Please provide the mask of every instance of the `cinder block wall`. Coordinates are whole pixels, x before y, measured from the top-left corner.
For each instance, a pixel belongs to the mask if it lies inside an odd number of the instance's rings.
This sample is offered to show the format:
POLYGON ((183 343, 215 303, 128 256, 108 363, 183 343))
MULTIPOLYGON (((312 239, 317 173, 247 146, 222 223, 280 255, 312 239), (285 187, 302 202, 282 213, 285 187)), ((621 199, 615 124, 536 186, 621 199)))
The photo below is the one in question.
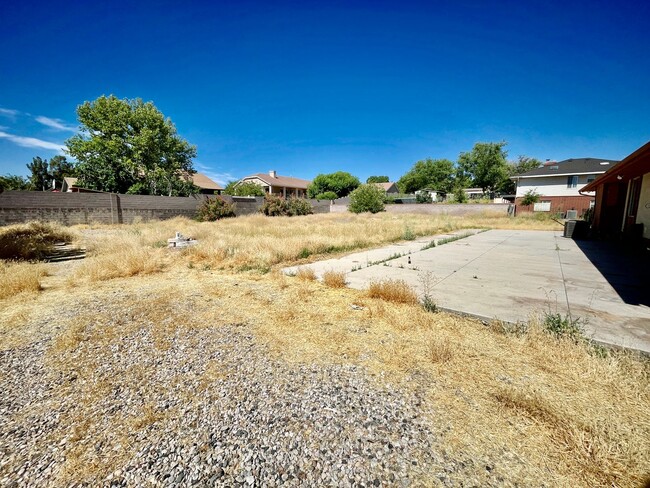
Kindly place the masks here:
MULTIPOLYGON (((138 221, 163 220, 178 216, 195 217, 199 205, 207 198, 213 197, 206 195, 196 195, 188 197, 174 197, 139 195, 121 195, 106 193, 66 193, 7 191, 0 194, 0 225, 28 222, 34 220, 57 222, 66 225, 101 223, 105 224, 132 223, 138 221)), ((222 196, 228 201, 235 204, 235 212, 237 216, 257 213, 264 201, 263 197, 240 197, 222 196)), ((329 202, 320 202, 311 200, 315 213, 325 213, 330 211, 329 202)))

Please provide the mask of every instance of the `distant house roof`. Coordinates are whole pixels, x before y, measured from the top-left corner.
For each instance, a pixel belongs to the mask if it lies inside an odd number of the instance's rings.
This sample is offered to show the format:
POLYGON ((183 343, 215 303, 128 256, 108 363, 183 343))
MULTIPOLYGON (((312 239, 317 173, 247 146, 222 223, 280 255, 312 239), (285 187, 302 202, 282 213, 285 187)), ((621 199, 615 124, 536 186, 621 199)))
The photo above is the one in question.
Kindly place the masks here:
POLYGON ((392 189, 397 190, 397 187, 395 182, 383 182, 379 183, 374 183, 376 186, 382 189, 387 192, 388 192, 392 189))
MULTIPOLYGON (((221 186, 202 173, 194 173, 192 176, 192 180, 193 184, 201 189, 208 190, 224 190, 221 186)), ((72 188, 77 186, 76 184, 79 178, 68 177, 64 177, 64 190, 62 191, 67 191, 72 188)))
POLYGON ((547 162, 542 167, 534 169, 520 175, 514 176, 511 179, 524 178, 534 178, 552 176, 559 176, 589 174, 600 174, 606 172, 620 161, 595 158, 578 158, 576 159, 569 159, 557 162, 547 162))
POLYGON ((64 177, 63 179, 67 187, 70 188, 77 185, 76 184, 79 178, 69 177, 64 177))
POLYGON ((267 173, 258 173, 244 177, 241 181, 252 179, 256 178, 271 186, 301 189, 306 189, 311 183, 311 181, 297 178, 277 175, 274 171, 274 176, 267 173))
POLYGON ((194 185, 202 189, 209 190, 224 190, 219 184, 215 182, 205 175, 201 173, 194 173, 192 176, 192 181, 194 185))

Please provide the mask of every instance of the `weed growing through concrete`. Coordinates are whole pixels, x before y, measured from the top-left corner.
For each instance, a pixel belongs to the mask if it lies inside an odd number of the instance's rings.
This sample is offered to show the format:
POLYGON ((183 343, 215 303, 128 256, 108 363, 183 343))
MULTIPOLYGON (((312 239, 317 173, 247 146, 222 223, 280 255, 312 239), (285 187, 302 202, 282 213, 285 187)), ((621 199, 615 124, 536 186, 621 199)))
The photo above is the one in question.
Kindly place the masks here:
POLYGON ((439 309, 432 296, 432 289, 434 285, 436 278, 431 271, 427 271, 420 274, 418 278, 422 288, 422 301, 421 299, 422 306, 427 312, 436 313, 439 309))
POLYGON ((582 325, 583 320, 579 318, 573 318, 569 315, 571 314, 563 315, 557 312, 553 313, 549 311, 545 312, 542 324, 545 331, 556 338, 568 338, 576 342, 582 339, 584 331, 582 325))

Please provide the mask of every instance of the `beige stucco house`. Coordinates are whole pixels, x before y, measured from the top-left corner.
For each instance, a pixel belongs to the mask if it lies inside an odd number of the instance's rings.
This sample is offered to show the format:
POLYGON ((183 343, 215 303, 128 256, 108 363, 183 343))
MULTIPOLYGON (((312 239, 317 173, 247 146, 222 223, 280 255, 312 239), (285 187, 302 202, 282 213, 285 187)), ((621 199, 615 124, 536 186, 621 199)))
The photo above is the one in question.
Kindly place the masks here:
POLYGON ((307 188, 311 183, 311 181, 292 177, 278 175, 276 171, 272 170, 268 174, 262 173, 255 174, 242 178, 237 184, 245 182, 253 183, 262 187, 266 193, 271 193, 285 197, 296 197, 305 198, 307 194, 307 188))

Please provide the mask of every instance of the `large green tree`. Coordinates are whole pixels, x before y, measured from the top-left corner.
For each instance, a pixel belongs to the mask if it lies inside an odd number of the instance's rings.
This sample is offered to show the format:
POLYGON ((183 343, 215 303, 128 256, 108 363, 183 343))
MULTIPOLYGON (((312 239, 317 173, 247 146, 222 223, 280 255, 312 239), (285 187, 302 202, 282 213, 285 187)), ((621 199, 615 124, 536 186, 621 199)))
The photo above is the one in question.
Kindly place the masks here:
POLYGON ((495 143, 476 143, 470 152, 461 153, 458 160, 459 178, 465 180, 470 181, 472 186, 478 187, 482 188, 485 193, 494 193, 508 176, 507 151, 504 149, 507 143, 503 141, 495 143))
POLYGON ((341 198, 346 196, 355 189, 360 186, 360 182, 358 178, 347 172, 341 171, 329 174, 321 174, 317 175, 307 189, 309 198, 314 198, 318 195, 327 192, 331 192, 336 193, 337 197, 341 198))
POLYGON ((367 184, 374 183, 386 183, 390 181, 388 176, 385 176, 381 175, 379 176, 369 176, 366 181, 367 184))
POLYGON ((173 123, 160 112, 152 102, 144 102, 140 99, 119 99, 112 95, 100 97, 92 102, 86 102, 77 108, 81 132, 66 141, 68 152, 77 160, 78 184, 87 188, 111 192, 162 195, 186 195, 198 191, 189 178, 194 172, 192 161, 197 149, 179 136, 173 123))
POLYGON ((232 182, 229 182, 224 191, 225 194, 235 196, 265 196, 265 191, 261 186, 256 184, 252 182, 246 181, 238 184, 237 180, 232 182))
POLYGON ((400 178, 397 184, 402 193, 411 193, 426 188, 430 188, 440 191, 451 192, 454 186, 454 179, 455 171, 453 162, 446 159, 439 159, 435 160, 428 158, 416 162, 410 170, 400 178))
POLYGON ((31 184, 29 180, 23 176, 7 174, 8 175, 0 176, 0 192, 7 190, 27 190, 31 189, 31 184))
POLYGON ((514 181, 510 178, 512 177, 523 174, 534 169, 539 168, 543 164, 540 160, 522 155, 521 154, 516 162, 510 162, 508 165, 508 172, 507 176, 497 190, 504 194, 514 194, 516 190, 516 186, 514 181))
POLYGON ((31 171, 30 180, 32 189, 38 191, 46 191, 51 189, 51 184, 52 178, 50 175, 47 161, 38 156, 33 158, 31 163, 27 164, 26 167, 31 171))
POLYGON ((64 177, 76 177, 76 170, 75 166, 72 162, 67 160, 65 156, 58 155, 51 158, 49 162, 49 173, 52 179, 60 184, 64 177))

